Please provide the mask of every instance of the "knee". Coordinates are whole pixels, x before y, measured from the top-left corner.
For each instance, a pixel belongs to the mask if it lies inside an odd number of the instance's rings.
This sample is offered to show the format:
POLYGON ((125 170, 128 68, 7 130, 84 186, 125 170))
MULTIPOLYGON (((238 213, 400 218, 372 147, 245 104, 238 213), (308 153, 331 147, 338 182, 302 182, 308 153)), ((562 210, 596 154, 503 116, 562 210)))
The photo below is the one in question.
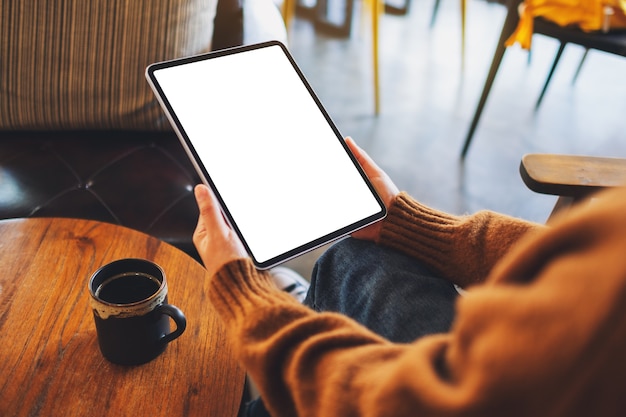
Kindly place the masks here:
POLYGON ((372 242, 356 239, 351 237, 347 237, 330 246, 322 255, 317 262, 323 263, 329 260, 337 259, 341 260, 342 259, 349 258, 362 251, 367 244, 373 244, 372 242))
POLYGON ((375 245, 374 243, 349 237, 337 242, 327 249, 316 262, 313 272, 312 281, 317 278, 337 276, 337 272, 341 271, 353 264, 355 259, 361 258, 369 245, 375 245))
POLYGON ((334 244, 320 256, 313 269, 311 279, 311 285, 305 303, 310 306, 315 308, 319 307, 318 302, 328 302, 336 296, 339 289, 347 284, 348 277, 352 275, 361 262, 359 261, 367 258, 367 253, 372 250, 371 247, 376 247, 375 243, 356 239, 348 237, 334 244))

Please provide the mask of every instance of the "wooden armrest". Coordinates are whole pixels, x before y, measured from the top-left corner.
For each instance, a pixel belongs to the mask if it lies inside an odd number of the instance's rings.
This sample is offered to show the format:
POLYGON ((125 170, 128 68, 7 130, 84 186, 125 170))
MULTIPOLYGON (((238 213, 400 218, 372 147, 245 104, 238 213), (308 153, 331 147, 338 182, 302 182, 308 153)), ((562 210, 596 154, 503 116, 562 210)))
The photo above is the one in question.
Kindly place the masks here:
POLYGON ((523 180, 530 190, 540 193, 568 197, 578 200, 586 197, 590 194, 604 188, 626 185, 626 159, 550 154, 528 154, 523 156, 520 165, 520 173, 523 180))

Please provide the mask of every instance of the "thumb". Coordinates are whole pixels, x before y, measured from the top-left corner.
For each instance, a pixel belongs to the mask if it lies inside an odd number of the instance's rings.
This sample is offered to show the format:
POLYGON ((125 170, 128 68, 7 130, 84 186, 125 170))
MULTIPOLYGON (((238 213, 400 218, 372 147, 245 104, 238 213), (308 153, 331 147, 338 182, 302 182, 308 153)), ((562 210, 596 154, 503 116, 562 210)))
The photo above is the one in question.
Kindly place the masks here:
POLYGON ((194 194, 199 208, 201 212, 207 210, 210 205, 210 200, 211 196, 209 194, 210 192, 207 186, 203 184, 198 184, 194 189, 194 194))
POLYGON ((196 233, 203 237, 208 233, 208 229, 218 230, 223 231, 229 228, 223 218, 219 204, 216 198, 210 189, 205 184, 199 184, 194 189, 194 194, 200 213, 196 229, 196 233))

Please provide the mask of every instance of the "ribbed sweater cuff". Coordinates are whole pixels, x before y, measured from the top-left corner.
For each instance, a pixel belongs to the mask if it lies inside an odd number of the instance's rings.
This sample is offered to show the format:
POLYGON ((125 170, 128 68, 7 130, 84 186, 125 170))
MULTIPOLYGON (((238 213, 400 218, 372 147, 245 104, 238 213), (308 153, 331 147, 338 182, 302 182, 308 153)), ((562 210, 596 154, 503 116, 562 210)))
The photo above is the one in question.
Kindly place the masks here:
POLYGON ((379 243, 394 248, 422 261, 436 272, 445 273, 453 251, 454 233, 462 221, 461 217, 448 214, 428 207, 419 203, 403 192, 398 195, 389 208, 388 214, 383 223, 379 243))
POLYGON ((274 285, 268 272, 257 270, 249 259, 239 259, 226 264, 218 271, 212 279, 209 294, 210 299, 220 315, 227 319, 240 316, 262 304, 272 302, 270 294, 274 292, 280 292, 274 285))

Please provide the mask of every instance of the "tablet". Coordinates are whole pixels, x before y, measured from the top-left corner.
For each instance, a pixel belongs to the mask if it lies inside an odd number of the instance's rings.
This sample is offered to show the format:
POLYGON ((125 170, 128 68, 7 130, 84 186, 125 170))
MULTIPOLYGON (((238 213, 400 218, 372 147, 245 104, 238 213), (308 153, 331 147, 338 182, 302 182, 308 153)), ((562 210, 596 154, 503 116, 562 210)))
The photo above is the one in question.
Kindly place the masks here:
POLYGON ((284 45, 273 41, 214 52, 150 65, 146 71, 146 77, 201 178, 215 193, 225 217, 240 238, 257 268, 266 269, 344 236, 383 218, 386 213, 385 206, 348 148, 341 135, 284 45))

